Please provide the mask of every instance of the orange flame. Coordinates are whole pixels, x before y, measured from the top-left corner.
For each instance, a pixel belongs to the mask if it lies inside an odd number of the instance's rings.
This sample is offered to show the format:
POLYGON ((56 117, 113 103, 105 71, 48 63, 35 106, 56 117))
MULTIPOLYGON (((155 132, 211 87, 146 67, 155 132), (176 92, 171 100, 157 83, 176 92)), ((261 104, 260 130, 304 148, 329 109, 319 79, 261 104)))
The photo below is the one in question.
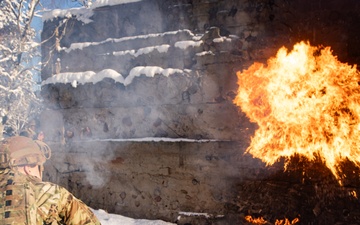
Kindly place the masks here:
POLYGON ((268 222, 261 217, 257 218, 253 218, 253 217, 249 215, 245 217, 245 220, 250 223, 254 224, 263 225, 261 224, 265 224, 268 222))
POLYGON ((291 221, 290 220, 286 218, 285 220, 280 219, 282 220, 280 220, 276 219, 275 225, 293 225, 299 222, 300 220, 297 218, 296 218, 291 221))
MULTIPOLYGON (((250 223, 260 225, 266 224, 268 223, 263 217, 255 218, 251 217, 253 216, 247 215, 249 216, 245 216, 245 220, 250 223)), ((296 218, 291 221, 289 219, 285 218, 286 219, 276 219, 275 224, 276 225, 294 225, 300 221, 298 218, 296 218)))
POLYGON ((309 43, 301 42, 296 44, 290 53, 285 47, 280 48, 276 56, 269 59, 266 65, 259 63, 255 63, 248 69, 237 73, 239 89, 234 102, 245 112, 252 122, 256 122, 259 126, 255 133, 247 152, 260 159, 268 165, 274 164, 280 158, 284 156, 288 163, 291 156, 297 154, 305 156, 310 160, 320 157, 339 181, 338 166, 341 161, 347 158, 358 166, 360 165, 360 150, 358 146, 360 142, 360 102, 359 73, 355 65, 351 66, 345 63, 341 63, 332 53, 330 47, 312 47, 309 43))

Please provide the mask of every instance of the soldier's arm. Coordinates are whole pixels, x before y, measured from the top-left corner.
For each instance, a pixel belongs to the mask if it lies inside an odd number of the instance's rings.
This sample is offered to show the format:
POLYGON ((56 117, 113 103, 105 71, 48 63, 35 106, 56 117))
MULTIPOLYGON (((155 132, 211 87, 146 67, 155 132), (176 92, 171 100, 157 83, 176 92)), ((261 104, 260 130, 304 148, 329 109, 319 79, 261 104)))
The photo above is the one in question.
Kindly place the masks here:
POLYGON ((62 203, 61 208, 60 217, 63 217, 63 221, 64 221, 66 225, 101 225, 100 221, 99 221, 89 207, 84 203, 80 200, 75 197, 68 191, 64 188, 61 188, 62 196, 62 203))

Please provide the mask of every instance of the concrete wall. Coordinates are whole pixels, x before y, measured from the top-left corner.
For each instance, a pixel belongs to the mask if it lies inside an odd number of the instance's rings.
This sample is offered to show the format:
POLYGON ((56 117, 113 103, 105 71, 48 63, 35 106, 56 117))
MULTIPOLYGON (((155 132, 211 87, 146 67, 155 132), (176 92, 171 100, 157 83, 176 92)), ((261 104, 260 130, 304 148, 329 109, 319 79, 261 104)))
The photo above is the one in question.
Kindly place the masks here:
POLYGON ((67 187, 81 199, 95 208, 99 208, 137 218, 159 218, 169 221, 176 222, 180 212, 187 212, 208 213, 210 217, 225 216, 227 221, 229 214, 237 214, 237 185, 243 181, 257 177, 264 176, 263 168, 258 160, 253 159, 249 156, 243 156, 245 145, 238 142, 227 141, 207 142, 163 142, 103 141, 76 142, 67 147, 56 145, 51 146, 56 149, 52 157, 57 159, 46 167, 47 176, 51 181, 59 183, 67 187))
MULTIPOLYGON (((255 212, 259 203, 250 201, 248 195, 257 196, 257 190, 274 185, 264 182, 271 177, 278 182, 278 190, 294 183, 301 189, 301 169, 294 169, 292 174, 283 174, 281 165, 268 168, 258 160, 244 153, 256 128, 232 102, 237 90, 236 71, 245 69, 255 61, 264 62, 283 45, 290 47, 299 40, 308 40, 315 45, 320 44, 332 46, 339 59, 358 64, 360 54, 358 41, 360 36, 353 28, 360 21, 356 10, 359 6, 358 1, 279 1, 249 1, 243 0, 223 1, 219 0, 209 1, 148 1, 94 9, 93 23, 85 24, 75 18, 68 20, 65 32, 59 43, 63 50, 55 51, 55 37, 43 45, 43 69, 42 76, 44 80, 59 73, 89 71, 97 72, 111 68, 126 77, 135 66, 155 66, 180 69, 184 72, 165 77, 160 73, 151 78, 143 76, 137 77, 126 86, 109 78, 95 84, 89 83, 75 87, 70 84, 47 84, 42 87, 42 95, 47 108, 42 114, 41 129, 45 131, 47 140, 53 149, 53 157, 46 167, 46 179, 59 183, 67 188, 92 207, 104 209, 110 212, 141 218, 158 218, 182 224, 242 224, 247 214, 255 212), (107 53, 140 49, 164 44, 171 46, 166 53, 154 51, 141 56, 108 54, 107 53), (175 47, 177 42, 193 40, 198 33, 202 44, 193 48, 182 50, 175 47), (97 44, 82 49, 67 51, 72 43, 96 42, 97 44), (182 212, 208 213, 212 216, 179 216, 182 212), (225 36, 228 40, 220 43, 213 40, 225 36), (108 38, 115 38, 119 41, 104 41, 108 38), (183 30, 174 34, 165 32, 183 30), (200 54, 209 50, 212 54, 200 54), (57 67, 58 57, 62 65, 57 67), (272 176, 279 173, 281 178, 272 176)), ((276 212, 269 209, 274 217, 283 216, 296 217, 298 212, 307 212, 308 206, 294 210, 290 214, 285 200, 277 206, 284 206, 276 212)), ((61 19, 45 22, 43 40, 50 38, 61 19)), ((294 193, 284 189, 290 203, 294 193)), ((310 215, 308 221, 313 221, 315 215, 310 215)), ((60 26, 59 33, 64 30, 64 26, 60 26)))

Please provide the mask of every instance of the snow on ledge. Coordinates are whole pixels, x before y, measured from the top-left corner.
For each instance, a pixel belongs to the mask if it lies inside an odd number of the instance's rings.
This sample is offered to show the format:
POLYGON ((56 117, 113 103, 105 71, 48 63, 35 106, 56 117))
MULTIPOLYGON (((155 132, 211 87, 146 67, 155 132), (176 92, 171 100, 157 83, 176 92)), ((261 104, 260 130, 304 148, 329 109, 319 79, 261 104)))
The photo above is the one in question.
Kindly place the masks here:
POLYGON ((137 57, 144 54, 148 54, 156 50, 157 51, 160 53, 166 53, 170 47, 170 45, 165 44, 163 45, 153 46, 149 47, 141 48, 137 50, 130 50, 114 52, 113 53, 114 56, 120 56, 128 54, 132 55, 133 57, 137 57))
POLYGON ((141 0, 97 0, 93 2, 90 8, 96 8, 106 6, 116 5, 123 4, 131 3, 136 2, 143 1, 141 0))
POLYGON ((225 140, 209 139, 197 139, 179 138, 173 138, 155 137, 147 137, 143 138, 139 138, 121 139, 102 139, 97 141, 104 141, 109 142, 107 141, 126 142, 168 142, 191 142, 202 143, 223 141, 225 140))
POLYGON ((93 10, 100 7, 116 5, 138 2, 143 1, 141 0, 97 0, 88 8, 82 7, 78 8, 64 9, 57 9, 49 11, 44 12, 43 16, 42 17, 43 22, 50 20, 50 21, 56 18, 69 18, 74 17, 78 20, 81 21, 86 24, 92 22, 92 20, 90 19, 93 15, 93 10))
POLYGON ((187 40, 185 41, 180 41, 176 42, 174 46, 183 50, 187 49, 189 46, 194 47, 198 47, 202 45, 203 43, 203 41, 191 41, 187 40))
MULTIPOLYGON (((185 143, 183 142, 190 143, 200 143, 219 142, 230 142, 231 140, 210 139, 199 139, 181 138, 177 138, 157 137, 144 137, 142 138, 136 138, 116 139, 94 139, 96 138, 88 139, 76 140, 72 141, 73 143, 90 142, 165 142, 180 143, 178 142, 185 143)), ((47 142, 51 143, 51 140, 47 142)))
POLYGON ((106 69, 96 73, 92 71, 62 73, 56 74, 43 81, 42 84, 43 85, 61 83, 65 84, 70 83, 75 89, 78 84, 92 83, 94 84, 101 81, 106 78, 111 78, 116 82, 121 83, 125 86, 131 84, 132 80, 136 77, 143 75, 150 77, 154 77, 157 73, 167 77, 175 73, 179 73, 190 72, 179 69, 169 68, 164 69, 160 67, 154 66, 139 66, 131 69, 129 75, 125 78, 119 73, 114 70, 110 69, 106 69))
MULTIPOLYGON (((125 37, 117 38, 107 38, 106 40, 98 42, 84 42, 72 43, 69 48, 65 47, 62 47, 61 50, 67 53, 77 49, 82 50, 89 47, 96 46, 108 43, 115 43, 119 44, 126 41, 133 40, 141 40, 139 39, 145 40, 150 38, 163 37, 167 35, 175 35, 183 33, 187 34, 191 37, 193 41, 200 41, 201 37, 201 36, 193 34, 190 30, 186 29, 182 29, 184 30, 170 31, 169 31, 161 33, 157 33, 141 35, 125 37)), ((183 44, 182 44, 178 43, 179 47, 185 45, 183 44)))

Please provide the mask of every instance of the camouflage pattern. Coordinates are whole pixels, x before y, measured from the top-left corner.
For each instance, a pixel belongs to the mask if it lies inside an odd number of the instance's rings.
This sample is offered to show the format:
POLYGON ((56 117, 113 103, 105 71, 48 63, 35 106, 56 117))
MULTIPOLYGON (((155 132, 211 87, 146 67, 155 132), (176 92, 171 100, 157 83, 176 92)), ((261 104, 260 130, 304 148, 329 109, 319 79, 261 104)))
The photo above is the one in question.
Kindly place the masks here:
POLYGON ((91 210, 80 200, 76 198, 68 191, 64 188, 49 182, 43 182, 38 178, 25 175, 15 170, 7 169, 1 169, 0 174, 0 224, 23 225, 100 225, 100 223, 91 210))
POLYGON ((39 141, 35 141, 29 138, 20 136, 16 136, 5 139, 1 142, 0 147, 0 168, 3 169, 10 167, 28 165, 42 165, 51 155, 51 151, 49 147, 44 143, 39 141))

